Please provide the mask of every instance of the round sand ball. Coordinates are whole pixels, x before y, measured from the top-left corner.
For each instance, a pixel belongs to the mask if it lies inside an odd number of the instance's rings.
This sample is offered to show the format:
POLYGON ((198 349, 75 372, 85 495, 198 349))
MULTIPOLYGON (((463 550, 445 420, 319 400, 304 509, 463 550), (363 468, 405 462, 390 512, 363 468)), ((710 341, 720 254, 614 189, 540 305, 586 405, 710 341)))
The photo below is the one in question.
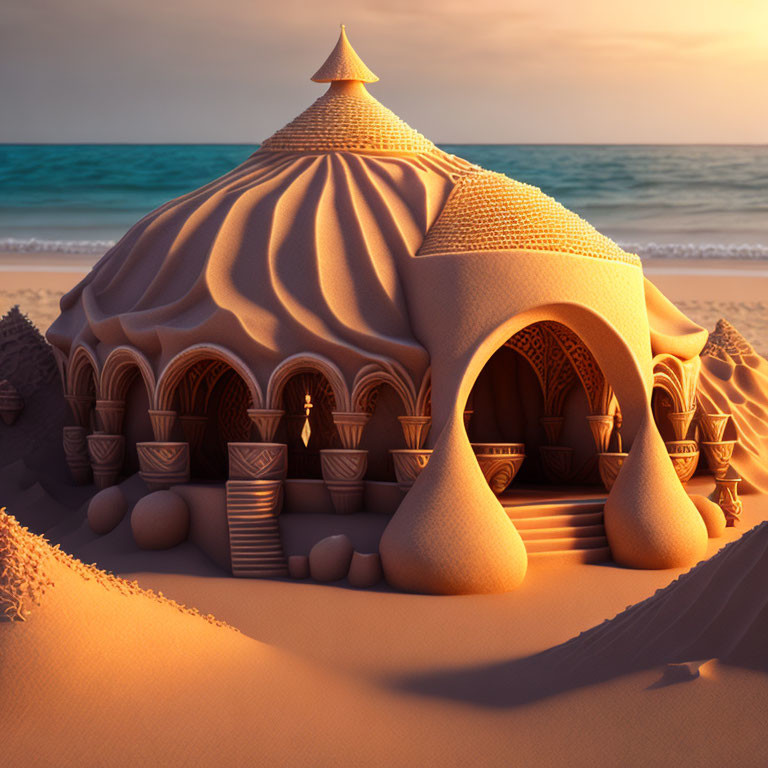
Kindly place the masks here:
POLYGON ((170 491, 162 490, 151 493, 140 499, 135 505, 131 514, 131 526, 135 542, 142 549, 155 550, 168 549, 185 541, 189 532, 189 510, 185 501, 170 491))
POLYGON ((118 486, 111 486, 100 491, 93 496, 89 503, 87 511, 87 517, 90 528, 95 534, 104 535, 113 530, 123 519, 127 511, 127 502, 122 489, 118 486))
POLYGON ((726 518, 720 506, 706 497, 701 495, 691 495, 690 497, 700 514, 706 526, 709 538, 718 538, 722 536, 726 527, 726 518))
POLYGON ((309 567, 312 578, 319 582, 328 582, 343 579, 347 574, 353 554, 353 548, 352 543, 346 535, 341 534, 324 538, 313 546, 309 554, 309 567))
POLYGON ((290 577, 294 579, 307 579, 310 573, 309 566, 309 559, 307 555, 291 555, 288 559, 288 572, 290 577))
POLYGON ((355 551, 350 564, 348 574, 349 585, 360 588, 368 588, 374 586, 380 582, 383 576, 380 558, 378 553, 362 553, 355 551))

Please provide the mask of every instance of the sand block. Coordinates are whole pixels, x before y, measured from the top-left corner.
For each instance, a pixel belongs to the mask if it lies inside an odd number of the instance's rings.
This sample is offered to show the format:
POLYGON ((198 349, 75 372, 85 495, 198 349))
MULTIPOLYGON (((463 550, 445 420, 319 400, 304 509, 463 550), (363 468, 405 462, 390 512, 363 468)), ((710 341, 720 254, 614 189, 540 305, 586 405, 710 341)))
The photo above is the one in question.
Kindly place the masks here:
POLYGON ((141 549, 158 550, 171 548, 186 540, 189 532, 190 516, 189 509, 185 501, 179 496, 169 491, 160 490, 148 495, 138 501, 131 514, 131 526, 135 542, 141 549))
POLYGON ((89 525, 92 531, 100 535, 106 534, 113 530, 124 518, 128 508, 127 501, 123 492, 119 486, 111 486, 96 493, 88 504, 87 517, 89 525))
POLYGON ((310 571, 312 578, 320 582, 335 581, 346 578, 353 555, 353 546, 351 540, 344 533, 324 538, 312 547, 308 558, 310 571))
POLYGON ((382 580, 383 575, 380 558, 378 553, 362 553, 355 551, 353 554, 348 573, 348 580, 350 585, 359 588, 366 588, 374 586, 382 580))

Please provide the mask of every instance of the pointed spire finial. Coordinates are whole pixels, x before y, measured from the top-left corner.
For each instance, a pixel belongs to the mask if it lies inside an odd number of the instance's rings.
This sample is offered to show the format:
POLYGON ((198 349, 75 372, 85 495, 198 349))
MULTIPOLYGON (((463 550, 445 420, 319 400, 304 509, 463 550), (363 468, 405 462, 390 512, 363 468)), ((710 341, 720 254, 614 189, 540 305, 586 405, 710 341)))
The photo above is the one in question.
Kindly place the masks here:
POLYGON ((380 80, 362 61, 351 45, 347 37, 345 25, 341 24, 340 36, 336 45, 324 63, 311 78, 314 82, 356 81, 367 83, 372 83, 380 80))

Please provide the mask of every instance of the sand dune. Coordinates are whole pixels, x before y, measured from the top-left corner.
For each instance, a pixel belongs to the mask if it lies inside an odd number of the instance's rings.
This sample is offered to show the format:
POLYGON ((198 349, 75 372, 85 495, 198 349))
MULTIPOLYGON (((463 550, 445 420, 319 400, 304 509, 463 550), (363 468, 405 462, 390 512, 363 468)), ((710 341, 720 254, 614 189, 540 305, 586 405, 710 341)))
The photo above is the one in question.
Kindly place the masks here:
POLYGON ((763 586, 768 582, 768 523, 762 523, 654 595, 571 640, 542 653, 526 658, 459 672, 446 672, 408 679, 402 683, 407 690, 494 707, 520 707, 577 689, 582 689, 649 670, 656 670, 655 687, 696 678, 700 674, 713 674, 720 664, 768 673, 768 596, 763 586))
POLYGON ((731 464, 743 479, 742 489, 768 493, 768 466, 765 461, 768 454, 768 361, 758 355, 753 348, 731 324, 721 318, 702 353, 702 366, 699 383, 699 397, 704 406, 731 414, 735 434, 726 434, 725 439, 738 437, 731 464))

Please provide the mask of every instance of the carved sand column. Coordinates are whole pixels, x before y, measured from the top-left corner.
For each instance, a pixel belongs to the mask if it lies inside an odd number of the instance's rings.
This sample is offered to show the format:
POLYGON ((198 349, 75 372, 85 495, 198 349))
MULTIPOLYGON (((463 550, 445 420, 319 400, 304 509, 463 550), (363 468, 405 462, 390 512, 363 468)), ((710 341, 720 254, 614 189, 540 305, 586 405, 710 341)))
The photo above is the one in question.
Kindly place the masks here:
POLYGON ((703 440, 710 442, 718 442, 722 441, 730 414, 722 413, 709 413, 699 410, 698 417, 699 426, 701 430, 703 440))
POLYGON ((96 400, 95 405, 95 409, 103 432, 107 434, 121 434, 123 431, 123 424, 125 409, 125 402, 121 400, 96 400))
POLYGON ((715 478, 716 488, 709 497, 713 501, 719 505, 725 514, 727 527, 734 527, 739 520, 743 509, 743 503, 739 497, 738 488, 742 478, 729 466, 726 471, 715 478))
POLYGON ((509 486, 519 470, 525 458, 525 446, 521 443, 471 443, 472 447, 481 470, 492 491, 498 496, 509 486))
POLYGON ((139 474, 151 491, 166 490, 173 486, 189 482, 190 476, 190 457, 189 444, 185 442, 154 441, 156 442, 144 442, 136 444, 140 468, 139 474))
POLYGON ((171 436, 177 417, 177 413, 175 410, 155 409, 149 409, 148 413, 150 418, 154 436, 156 442, 170 442, 171 436))
POLYGON ((229 480, 285 480, 287 473, 287 445, 282 443, 229 442, 228 446, 229 466, 229 480))
POLYGON ((368 452, 364 450, 344 449, 324 449, 320 451, 322 474, 325 483, 329 490, 337 514, 348 514, 359 512, 362 506, 364 489, 364 476, 367 469, 368 452))
POLYGON ((608 452, 610 444, 610 439, 614 421, 614 416, 606 414, 593 414, 586 417, 588 423, 595 443, 597 452, 602 453, 608 452))
POLYGON ((675 437, 675 441, 684 441, 695 413, 695 409, 676 412, 669 412, 668 417, 675 437))
POLYGON ((431 417, 427 416, 397 416, 402 428, 406 445, 408 449, 421 449, 425 443, 431 424, 431 417))
POLYGON ((90 419, 90 415, 94 400, 93 396, 68 394, 64 396, 71 409, 75 419, 78 425, 90 430, 91 426, 90 419))
POLYGON ((357 449, 361 440, 364 427, 371 420, 371 414, 366 412, 332 412, 333 420, 338 432, 343 448, 348 449, 357 449))
POLYGON ((407 493, 410 489, 418 476, 426 466, 433 451, 430 449, 419 449, 408 448, 404 449, 390 449, 393 460, 395 473, 399 488, 403 493, 407 493))
POLYGON ((82 485, 88 484, 91 480, 91 467, 86 436, 86 429, 81 426, 64 426, 63 431, 63 445, 66 461, 75 483, 82 485))
POLYGON ((123 435, 96 433, 87 436, 88 451, 91 463, 95 485, 100 489, 114 485, 118 480, 123 463, 125 444, 125 439, 123 435))
POLYGON ((700 444, 707 459, 708 466, 716 478, 723 476, 728 469, 736 442, 735 440, 721 441, 702 441, 700 444))
POLYGON ((247 410, 248 415, 256 427, 263 442, 268 443, 273 440, 278 426, 285 412, 284 410, 272 409, 259 409, 253 408, 247 410))

